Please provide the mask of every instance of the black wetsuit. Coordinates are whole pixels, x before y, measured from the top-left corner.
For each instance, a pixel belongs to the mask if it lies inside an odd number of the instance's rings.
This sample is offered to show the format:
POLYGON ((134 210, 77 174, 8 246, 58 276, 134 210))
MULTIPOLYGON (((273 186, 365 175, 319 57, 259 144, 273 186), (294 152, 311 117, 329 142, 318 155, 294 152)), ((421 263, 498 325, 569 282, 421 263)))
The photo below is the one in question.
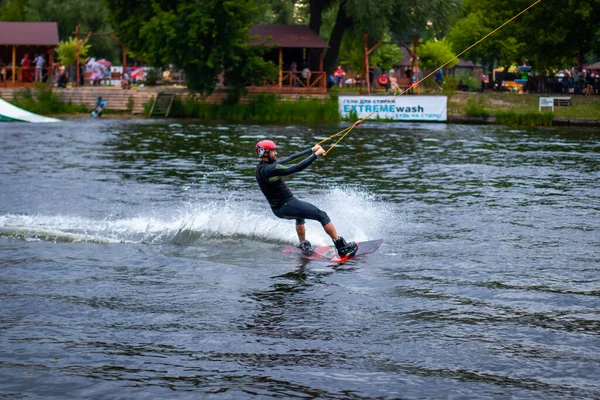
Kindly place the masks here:
POLYGON ((295 198, 282 177, 304 170, 318 158, 312 151, 312 148, 307 150, 294 154, 282 160, 270 163, 266 161, 262 161, 257 165, 256 178, 261 190, 267 199, 273 212, 277 217, 287 219, 295 219, 297 225, 303 225, 306 219, 318 220, 323 226, 331 221, 327 214, 310 203, 299 200, 295 198), (297 159, 308 154, 312 154, 296 164, 288 165, 284 164, 297 159))

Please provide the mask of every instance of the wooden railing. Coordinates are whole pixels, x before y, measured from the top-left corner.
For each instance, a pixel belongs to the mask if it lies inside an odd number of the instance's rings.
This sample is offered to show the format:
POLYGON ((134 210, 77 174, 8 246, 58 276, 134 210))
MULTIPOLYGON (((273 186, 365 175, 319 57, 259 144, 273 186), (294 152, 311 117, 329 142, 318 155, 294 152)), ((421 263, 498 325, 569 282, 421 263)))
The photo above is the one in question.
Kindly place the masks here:
MULTIPOLYGON (((31 83, 36 81, 37 76, 36 67, 14 67, 15 77, 14 83, 31 83)), ((13 82, 13 66, 4 66, 0 68, 0 84, 4 83, 8 84, 13 82)), ((41 81, 47 80, 48 74, 50 69, 51 68, 47 67, 42 68, 42 77, 41 81)), ((49 81, 53 81, 50 78, 49 81)))
POLYGON ((278 78, 273 80, 264 80, 264 86, 274 87, 299 88, 326 88, 326 73, 318 71, 311 71, 310 77, 304 78, 301 72, 282 71, 281 76, 281 85, 278 78))

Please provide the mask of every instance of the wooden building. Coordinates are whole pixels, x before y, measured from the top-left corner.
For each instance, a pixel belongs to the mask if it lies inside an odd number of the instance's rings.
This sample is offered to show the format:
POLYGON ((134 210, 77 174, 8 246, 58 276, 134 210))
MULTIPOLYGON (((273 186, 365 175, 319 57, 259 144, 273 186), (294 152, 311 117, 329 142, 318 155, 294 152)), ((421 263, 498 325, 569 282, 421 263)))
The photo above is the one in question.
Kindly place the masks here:
POLYGON ((263 86, 251 87, 247 88, 249 92, 257 92, 311 94, 327 94, 327 76, 323 69, 324 51, 330 46, 306 25, 260 24, 250 29, 249 33, 251 45, 264 45, 273 48, 265 54, 265 59, 274 62, 279 68, 278 77, 272 81, 265 81, 263 86), (303 72, 304 68, 311 65, 318 65, 318 70, 307 70, 303 72))
POLYGON ((600 62, 597 62, 593 64, 585 65, 584 68, 585 70, 589 70, 599 72, 600 70, 600 62))
POLYGON ((457 77, 462 76, 471 76, 479 80, 483 77, 483 68, 482 64, 474 63, 471 61, 464 61, 460 60, 455 67, 448 69, 448 75, 457 77))
POLYGON ((59 45, 57 22, 0 22, 0 86, 26 86, 36 80, 36 71, 34 60, 36 56, 42 54, 45 60, 42 72, 42 81, 52 82, 53 73, 53 49, 59 45), (27 61, 22 62, 27 54, 27 61))

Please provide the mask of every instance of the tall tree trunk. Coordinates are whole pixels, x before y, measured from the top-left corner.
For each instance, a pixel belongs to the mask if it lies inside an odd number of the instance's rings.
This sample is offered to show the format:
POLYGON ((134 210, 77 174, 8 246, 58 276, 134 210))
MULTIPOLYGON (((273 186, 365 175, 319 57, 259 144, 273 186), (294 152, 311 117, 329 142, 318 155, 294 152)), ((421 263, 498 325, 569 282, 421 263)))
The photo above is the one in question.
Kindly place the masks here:
MULTIPOLYGON (((309 24, 309 28, 315 32, 318 36, 320 34, 320 30, 322 23, 322 14, 325 8, 326 4, 326 0, 309 0, 310 15, 309 24)), ((319 64, 320 49, 309 49, 310 55, 310 63, 309 68, 314 71, 319 70, 320 65, 319 64)))
POLYGON ((581 72, 583 71, 584 61, 585 54, 585 50, 583 46, 580 46, 578 50, 577 63, 578 67, 578 71, 581 72))
POLYGON ((324 61, 324 69, 328 74, 334 71, 339 57, 340 48, 343 36, 346 29, 351 27, 353 23, 352 18, 347 16, 346 11, 346 0, 342 0, 340 4, 334 27, 330 38, 329 45, 330 47, 327 51, 324 61))
POLYGON ((310 29, 314 31, 317 35, 320 34, 320 29, 322 22, 322 14, 324 10, 326 4, 325 0, 309 0, 309 10, 310 8, 309 25, 310 29))

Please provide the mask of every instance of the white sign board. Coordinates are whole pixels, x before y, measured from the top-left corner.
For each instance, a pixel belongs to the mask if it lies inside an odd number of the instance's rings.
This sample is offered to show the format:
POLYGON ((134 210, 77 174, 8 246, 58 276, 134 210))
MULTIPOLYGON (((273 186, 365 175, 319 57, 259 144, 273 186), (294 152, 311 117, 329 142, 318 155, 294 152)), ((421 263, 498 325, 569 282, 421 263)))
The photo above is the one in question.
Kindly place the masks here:
POLYGON ((415 121, 447 121, 447 96, 417 96, 411 95, 398 97, 390 96, 340 96, 338 102, 340 115, 343 117, 350 117, 354 112, 357 118, 361 119, 373 114, 368 118, 377 119, 385 119, 415 121))
POLYGON ((540 97, 539 100, 539 111, 541 111, 542 107, 551 107, 553 112, 554 110, 554 98, 550 97, 540 97))

